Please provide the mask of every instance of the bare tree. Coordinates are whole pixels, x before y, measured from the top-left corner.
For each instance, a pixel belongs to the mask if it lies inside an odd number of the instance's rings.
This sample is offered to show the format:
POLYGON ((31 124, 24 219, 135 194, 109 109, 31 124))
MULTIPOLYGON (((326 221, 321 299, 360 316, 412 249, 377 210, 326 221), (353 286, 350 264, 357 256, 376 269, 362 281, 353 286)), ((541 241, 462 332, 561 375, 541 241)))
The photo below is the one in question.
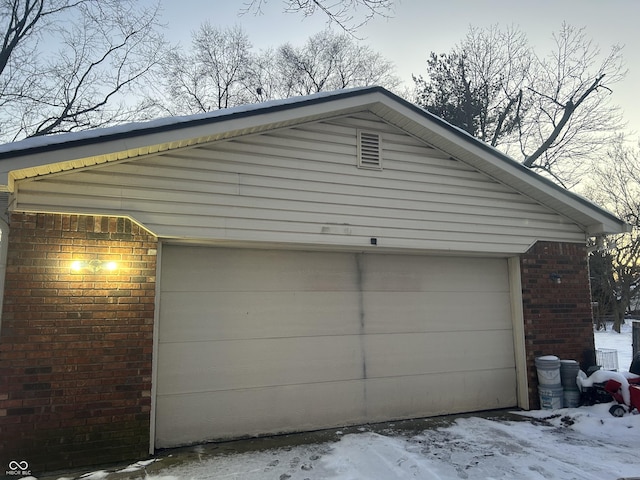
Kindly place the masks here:
POLYGON ((586 38, 584 31, 564 24, 558 34, 554 36, 556 48, 548 57, 538 61, 536 74, 528 87, 535 107, 530 110, 532 114, 523 124, 520 140, 520 149, 526 166, 553 173, 559 178, 570 179, 575 169, 585 157, 602 152, 614 137, 621 124, 620 111, 610 104, 611 86, 621 80, 625 74, 620 46, 614 45, 607 56, 601 57, 599 48, 586 38))
POLYGON ((282 45, 277 52, 277 66, 281 80, 281 96, 306 95, 323 91, 340 89, 357 86, 382 85, 392 89, 398 86, 400 82, 393 72, 393 64, 366 46, 359 43, 346 34, 337 34, 328 29, 310 37, 304 45, 297 47, 290 44, 282 45))
POLYGON ((585 185, 584 192, 586 196, 608 209, 632 225, 640 228, 640 142, 634 146, 622 135, 618 135, 609 145, 605 156, 593 168, 589 178, 589 182, 585 185))
MULTIPOLYGON (((298 13, 308 17, 320 12, 325 15, 329 23, 335 23, 347 33, 352 34, 359 28, 375 17, 386 16, 392 11, 396 0, 342 0, 338 1, 332 0, 285 0, 284 12, 289 13, 298 13)), ((260 14, 268 0, 247 0, 241 13, 249 13, 260 14)))
POLYGON ((547 57, 539 57, 529 45, 524 34, 516 29, 501 30, 495 26, 485 30, 471 28, 465 39, 448 54, 431 56, 427 63, 427 77, 414 77, 417 89, 417 103, 479 138, 515 157, 519 157, 525 165, 550 175, 562 184, 574 183, 576 170, 582 166, 584 160, 600 151, 621 125, 620 110, 610 104, 611 87, 624 76, 621 48, 615 45, 607 55, 602 56, 597 46, 586 38, 584 31, 564 24, 555 37, 555 50, 547 57))
POLYGON ((251 46, 247 35, 239 26, 224 28, 213 27, 209 22, 204 22, 192 36, 192 50, 188 53, 174 52, 169 56, 162 81, 168 95, 160 95, 169 100, 156 102, 170 115, 176 115, 211 111, 237 105, 251 101, 251 96, 247 94, 245 86, 251 72, 252 57, 250 52, 251 46))
POLYGON ((134 0, 1 0, 0 5, 0 27, 3 38, 0 53, 0 135, 3 140, 10 141, 25 137, 43 135, 101 126, 132 119, 135 113, 125 98, 158 63, 165 51, 166 45, 158 31, 158 7, 140 9, 134 0))
POLYGON ((163 77, 158 83, 162 87, 154 92, 149 103, 155 104, 155 111, 170 115, 204 112, 244 104, 357 86, 382 85, 392 89, 400 83, 393 73, 394 65, 347 34, 339 34, 326 30, 309 38, 303 46, 298 47, 288 44, 254 53, 246 35, 240 27, 218 29, 205 24, 195 33, 191 53, 172 53, 163 77))
POLYGON ((590 260, 594 301, 599 301, 614 317, 614 329, 618 332, 631 303, 640 293, 640 147, 632 148, 625 144, 624 137, 618 137, 603 160, 595 165, 585 189, 585 193, 588 197, 612 210, 615 214, 627 221, 633 228, 630 234, 611 236, 603 243, 604 248, 595 251, 591 256, 590 260))
POLYGON ((526 115, 529 103, 523 93, 529 77, 533 58, 532 52, 525 35, 517 29, 509 28, 503 31, 495 25, 485 30, 471 27, 465 39, 448 54, 437 55, 432 52, 427 62, 428 78, 414 76, 418 94, 417 102, 436 114, 493 146, 497 146, 513 141, 522 119, 526 115))
POLYGON ((246 93, 250 98, 249 102, 253 103, 282 98, 284 94, 282 86, 283 82, 280 70, 278 68, 278 54, 276 49, 270 47, 252 55, 252 60, 245 86, 246 93))
POLYGON ((636 226, 630 234, 613 236, 608 238, 605 249, 592 252, 589 259, 592 294, 592 298, 598 305, 600 315, 610 315, 613 319, 613 330, 619 333, 624 322, 625 315, 630 309, 631 305, 639 296, 640 278, 640 230, 636 226))

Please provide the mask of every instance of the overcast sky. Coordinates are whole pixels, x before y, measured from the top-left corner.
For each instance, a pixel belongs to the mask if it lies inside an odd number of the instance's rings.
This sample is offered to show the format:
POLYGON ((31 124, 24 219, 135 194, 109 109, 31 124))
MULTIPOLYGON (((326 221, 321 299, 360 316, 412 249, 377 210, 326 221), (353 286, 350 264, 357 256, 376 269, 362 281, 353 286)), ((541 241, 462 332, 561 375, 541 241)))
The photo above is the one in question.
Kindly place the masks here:
MULTIPOLYGON (((587 35, 606 53, 614 43, 624 45, 623 53, 629 71, 624 81, 614 86, 613 101, 622 107, 629 129, 640 135, 640 96, 637 91, 640 84, 640 0, 437 0, 398 0, 390 18, 376 18, 358 31, 358 36, 376 51, 395 63, 398 75, 408 85, 412 85, 411 74, 424 74, 424 65, 429 52, 445 53, 467 33, 469 26, 486 27, 496 23, 501 26, 516 25, 525 33, 539 54, 548 52, 552 44, 552 32, 558 30, 563 21, 575 27, 585 27, 587 35)), ((257 50, 286 43, 301 44, 311 35, 325 28, 327 19, 319 13, 312 17, 283 13, 283 3, 278 0, 268 0, 262 15, 238 15, 244 2, 240 0, 161 0, 164 11, 163 16, 168 26, 167 34, 171 41, 189 45, 192 32, 206 20, 217 26, 242 25, 257 50)))

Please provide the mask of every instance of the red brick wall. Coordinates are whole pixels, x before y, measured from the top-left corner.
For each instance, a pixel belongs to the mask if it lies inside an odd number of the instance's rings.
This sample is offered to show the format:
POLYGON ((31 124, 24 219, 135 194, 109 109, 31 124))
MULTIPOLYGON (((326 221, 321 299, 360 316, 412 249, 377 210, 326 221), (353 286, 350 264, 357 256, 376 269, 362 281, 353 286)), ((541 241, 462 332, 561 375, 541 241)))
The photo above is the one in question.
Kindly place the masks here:
POLYGON ((5 292, 0 340, 0 472, 12 461, 27 461, 33 474, 55 469, 141 458, 148 454, 149 438, 154 305, 157 239, 131 221, 123 218, 46 214, 17 214, 11 215, 5 292), (89 260, 96 258, 118 261, 118 268, 115 272, 71 273, 70 264, 73 259, 89 260))
POLYGON ((535 366, 535 358, 544 355, 555 355, 563 359, 570 359, 579 361, 583 369, 595 363, 593 326, 588 268, 586 247, 578 244, 564 243, 538 242, 525 254, 521 256, 521 271, 526 352, 530 407, 534 409, 539 407, 537 372, 535 366), (561 275, 561 283, 557 284, 549 276, 555 273, 561 275))

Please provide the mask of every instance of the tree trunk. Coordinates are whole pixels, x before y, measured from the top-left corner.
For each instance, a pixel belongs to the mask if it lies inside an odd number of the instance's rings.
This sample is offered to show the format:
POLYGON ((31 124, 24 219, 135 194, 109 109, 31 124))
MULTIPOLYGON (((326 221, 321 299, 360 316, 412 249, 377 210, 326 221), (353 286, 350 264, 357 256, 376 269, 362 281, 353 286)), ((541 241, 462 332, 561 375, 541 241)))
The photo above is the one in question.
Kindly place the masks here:
POLYGON ((624 318, 625 312, 624 302, 617 301, 614 306, 613 313, 614 318, 613 329, 615 332, 620 333, 621 331, 621 327, 624 322, 624 318))

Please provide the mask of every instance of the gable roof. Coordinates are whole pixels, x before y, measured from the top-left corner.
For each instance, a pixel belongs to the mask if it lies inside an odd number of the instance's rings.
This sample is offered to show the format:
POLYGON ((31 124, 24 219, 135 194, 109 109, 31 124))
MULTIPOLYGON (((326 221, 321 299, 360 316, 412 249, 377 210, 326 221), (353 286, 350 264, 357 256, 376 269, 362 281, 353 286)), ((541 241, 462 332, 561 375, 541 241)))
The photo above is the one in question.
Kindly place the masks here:
POLYGON ((561 187, 541 176, 497 150, 436 116, 380 87, 362 87, 243 106, 196 115, 169 118, 59 135, 33 138, 0 146, 0 191, 13 191, 13 183, 17 180, 66 171, 245 135, 258 133, 361 111, 370 111, 385 121, 493 178, 577 223, 590 235, 625 232, 630 228, 625 222, 584 198, 561 187))

